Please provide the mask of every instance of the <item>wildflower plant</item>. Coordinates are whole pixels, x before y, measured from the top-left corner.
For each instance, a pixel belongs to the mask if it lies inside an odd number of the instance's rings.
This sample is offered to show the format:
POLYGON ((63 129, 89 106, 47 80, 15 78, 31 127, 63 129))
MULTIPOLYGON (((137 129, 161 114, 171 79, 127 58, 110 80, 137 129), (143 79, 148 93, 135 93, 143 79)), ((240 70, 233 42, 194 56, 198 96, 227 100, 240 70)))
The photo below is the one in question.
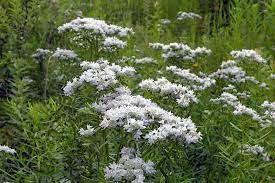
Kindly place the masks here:
POLYGON ((0 146, 0 152, 14 154, 17 152, 15 150, 9 147, 4 145, 5 146, 1 145, 0 146))
POLYGON ((121 150, 120 155, 121 153, 121 159, 117 162, 119 163, 113 163, 106 167, 104 171, 106 179, 112 179, 115 181, 121 181, 123 180, 130 181, 133 183, 144 182, 145 178, 145 174, 153 174, 157 171, 154 168, 154 163, 150 161, 148 162, 144 162, 144 160, 137 156, 136 153, 135 149, 131 148, 125 148, 125 147, 121 150))
MULTIPOLYGON (((140 95, 133 95, 130 89, 126 86, 122 86, 123 78, 120 76, 135 76, 136 70, 130 66, 121 66, 102 58, 95 61, 82 61, 80 65, 83 71, 81 75, 68 82, 63 91, 66 96, 71 96, 86 83, 90 85, 98 91, 99 95, 105 91, 113 91, 103 95, 94 102, 92 106, 102 117, 102 121, 97 125, 99 127, 87 125, 87 129, 79 128, 79 134, 84 137, 93 138, 101 131, 105 133, 112 132, 112 129, 123 129, 125 134, 131 134, 126 137, 135 141, 134 145, 155 145, 153 144, 169 141, 174 141, 186 145, 199 142, 202 137, 196 126, 192 121, 190 117, 184 118, 174 115, 173 113, 162 108, 150 100, 140 95)), ((98 21, 93 19, 79 19, 59 27, 60 32, 67 30, 79 32, 81 30, 90 31, 97 36, 99 35, 105 38, 103 42, 104 49, 112 52, 119 48, 123 48, 126 44, 115 37, 107 37, 107 35, 125 36, 130 30, 106 24, 102 21, 98 21)), ((125 161, 126 165, 123 165, 122 160, 117 164, 112 164, 104 170, 106 179, 123 180, 143 182, 145 177, 142 172, 151 173, 156 171, 149 167, 150 162, 147 166, 139 157, 125 161), (138 170, 126 170, 130 162, 134 162, 133 166, 138 170)), ((160 81, 159 85, 155 84, 163 94, 170 94, 176 97, 178 102, 182 106, 186 107, 191 103, 197 103, 198 101, 192 90, 187 87, 171 83, 163 77, 163 82, 160 81), (169 86, 174 86, 175 91, 170 91, 169 86), (166 88, 161 86, 164 81, 167 85, 166 88)), ((137 64, 152 63, 156 63, 155 59, 148 57, 140 59, 133 58, 133 63, 137 64)), ((145 84, 146 80, 139 84, 142 88, 150 89, 150 85, 155 83, 145 84)), ((190 54, 195 57, 200 51, 189 48, 190 54)), ((127 62, 128 58, 124 58, 117 63, 127 62)), ((123 154, 121 159, 126 159, 123 154)), ((120 144, 124 146, 128 144, 120 144)), ((134 156, 129 154, 127 156, 134 156)))
POLYGON ((198 47, 195 49, 190 48, 188 45, 181 43, 171 43, 167 45, 166 45, 159 43, 150 43, 149 46, 154 50, 161 50, 162 52, 162 58, 166 61, 170 60, 185 61, 192 61, 197 57, 205 55, 209 55, 211 54, 211 50, 208 49, 203 47, 198 47))
POLYGON ((178 20, 193 19, 197 19, 195 18, 200 19, 203 18, 199 15, 195 13, 191 12, 178 12, 177 19, 178 20))
POLYGON ((58 33, 63 34, 68 33, 70 42, 75 45, 89 51, 92 58, 99 58, 100 53, 117 51, 124 48, 127 44, 126 42, 119 39, 120 38, 126 37, 134 33, 132 29, 119 26, 111 24, 107 24, 104 20, 99 20, 92 18, 78 18, 68 23, 63 24, 62 26, 58 27, 58 33))
MULTIPOLYGON (((254 60, 265 64, 264 59, 252 51, 232 51, 230 55, 237 60, 229 60, 221 64, 220 68, 213 72, 208 74, 200 72, 196 73, 182 67, 188 67, 202 57, 211 55, 212 51, 204 47, 198 47, 194 49, 185 44, 176 42, 171 44, 152 43, 148 45, 154 50, 160 50, 162 54, 163 64, 151 57, 140 58, 133 56, 124 56, 113 63, 112 59, 100 58, 93 61, 81 61, 82 74, 67 82, 63 89, 64 94, 72 98, 78 98, 78 92, 88 83, 90 89, 98 93, 90 106, 99 116, 98 122, 87 123, 77 130, 79 135, 89 143, 103 133, 103 138, 107 140, 107 144, 103 145, 106 158, 105 167, 101 165, 98 159, 97 171, 104 171, 104 177, 109 180, 118 181, 144 182, 147 174, 154 174, 160 171, 163 175, 167 176, 164 170, 160 167, 155 167, 151 160, 147 163, 139 156, 134 148, 121 148, 125 146, 138 148, 144 146, 150 149, 141 151, 140 156, 146 151, 156 152, 160 149, 154 149, 158 143, 162 147, 173 147, 176 143, 188 148, 191 144, 198 144, 203 140, 203 136, 190 116, 192 110, 202 105, 200 98, 205 93, 219 89, 224 90, 220 97, 209 99, 208 102, 233 108, 232 112, 226 112, 226 114, 236 116, 247 116, 256 121, 264 128, 270 127, 273 112, 268 101, 261 106, 267 109, 265 113, 259 112, 250 107, 243 104, 239 99, 245 100, 251 98, 251 92, 239 88, 248 81, 261 87, 265 84, 259 81, 253 76, 248 76, 246 72, 241 66, 239 60, 248 59, 254 60), (146 90, 150 92, 149 96, 153 96, 154 92, 159 93, 162 97, 167 96, 169 101, 175 100, 181 109, 187 111, 183 117, 177 115, 142 95, 136 94, 127 85, 143 90, 147 97, 146 90), (146 78, 135 84, 125 81, 126 77, 130 79, 142 76, 142 68, 155 64, 159 67, 158 74, 163 76, 156 79, 146 78), (125 139, 120 142, 115 142, 111 144, 119 144, 116 150, 110 148, 109 137, 117 136, 125 139), (110 152, 115 152, 117 161, 109 162, 110 152), (175 76, 180 79, 173 82, 175 76), (168 65, 172 62, 178 66, 168 65), (122 158, 118 160, 120 154, 122 158)), ((89 47, 81 37, 81 34, 90 37, 97 47, 95 54, 99 56, 101 51, 116 54, 118 50, 126 47, 127 43, 117 38, 133 33, 131 29, 110 25, 95 19, 77 19, 60 27, 58 32, 63 33, 67 31, 72 32, 78 37, 73 39, 78 43, 82 43, 85 48, 89 47)), ((73 52, 67 52, 70 58, 76 57, 73 52)), ((57 57, 66 58, 61 52, 57 57)), ((214 113, 213 109, 209 109, 207 113, 214 113)), ((203 103, 208 98, 202 98, 203 103)), ((168 153, 172 152, 171 148, 168 153)))

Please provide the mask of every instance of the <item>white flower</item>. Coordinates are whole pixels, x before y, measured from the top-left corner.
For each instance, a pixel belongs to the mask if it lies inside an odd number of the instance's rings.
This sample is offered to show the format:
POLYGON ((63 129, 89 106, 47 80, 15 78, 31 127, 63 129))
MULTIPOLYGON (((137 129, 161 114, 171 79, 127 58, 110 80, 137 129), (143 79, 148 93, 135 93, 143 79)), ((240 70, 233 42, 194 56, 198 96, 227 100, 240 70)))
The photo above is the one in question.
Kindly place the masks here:
POLYGON ((149 143, 152 144, 159 140, 162 140, 167 138, 168 137, 180 140, 185 140, 187 144, 188 144, 196 142, 201 139, 201 134, 196 132, 196 128, 191 119, 189 118, 188 118, 181 121, 176 121, 173 123, 166 123, 162 125, 157 129, 150 132, 144 137, 147 138, 149 143))
POLYGON ((33 58, 38 59, 45 59, 45 57, 49 55, 51 53, 52 53, 50 50, 38 48, 36 51, 36 53, 32 55, 33 58))
POLYGON ((145 58, 136 59, 135 58, 134 63, 139 64, 155 63, 157 63, 157 61, 150 57, 143 57, 145 58))
POLYGON ((240 60, 247 59, 254 61, 258 63, 265 64, 267 63, 267 61, 259 55, 256 51, 252 50, 243 49, 240 51, 232 51, 230 52, 231 56, 235 58, 236 59, 240 60))
POLYGON ((236 83, 243 83, 247 81, 250 81, 256 84, 257 84, 261 83, 255 79, 255 78, 251 76, 247 76, 245 71, 240 67, 238 67, 236 61, 232 60, 228 60, 228 61, 222 63, 219 69, 215 72, 210 75, 211 78, 217 78, 225 80, 236 83))
POLYGON ((162 25, 168 25, 172 22, 168 19, 161 19, 160 22, 162 25))
POLYGON ((95 130, 92 126, 88 125, 87 124, 87 129, 86 130, 82 128, 80 128, 79 133, 81 136, 87 136, 85 137, 92 136, 95 132, 95 130))
POLYGON ((134 68, 129 66, 126 66, 122 68, 118 73, 118 75, 123 75, 130 76, 134 75, 136 71, 135 70, 134 68))
POLYGON ((178 20, 193 19, 197 19, 195 18, 200 19, 203 18, 199 15, 192 12, 178 12, 177 19, 178 20))
POLYGON ((206 77, 200 77, 195 74, 191 73, 189 69, 181 69, 175 66, 168 66, 170 67, 166 67, 166 70, 171 72, 179 76, 185 81, 189 84, 190 84, 192 89, 197 90, 204 90, 209 87, 213 86, 216 82, 215 80, 205 76, 206 77))
POLYGON ((68 23, 66 23, 58 28, 59 33, 68 32, 74 32, 69 38, 71 43, 76 45, 85 49, 91 48, 95 49, 95 47, 99 51, 114 52, 126 47, 127 43, 117 38, 118 37, 124 37, 129 35, 134 34, 132 29, 111 24, 107 24, 105 21, 92 18, 78 18, 68 23), (91 42, 97 42, 94 46, 91 42))
POLYGON ((251 96, 250 92, 245 91, 243 92, 239 92, 235 94, 240 98, 246 99, 251 97, 251 96))
POLYGON ((264 148, 258 145, 250 146, 252 145, 246 144, 244 146, 243 144, 242 151, 245 152, 250 153, 255 155, 262 156, 262 159, 265 161, 270 161, 270 155, 269 157, 268 153, 265 152, 264 148))
POLYGON ((253 109, 246 106, 241 103, 235 95, 225 92, 223 92, 219 98, 209 100, 215 103, 219 103, 223 104, 228 105, 234 108, 233 114, 236 115, 246 115, 250 116, 253 120, 258 121, 262 127, 265 127, 269 122, 266 120, 261 116, 254 110, 253 109))
POLYGON ((270 108, 268 109, 275 111, 275 102, 271 102, 273 103, 266 101, 265 100, 261 106, 266 108, 270 108))
POLYGON ((159 43, 149 43, 149 46, 154 49, 157 50, 162 50, 162 56, 164 60, 174 59, 182 61, 183 60, 187 60, 191 61, 195 59, 195 58, 203 55, 207 55, 211 54, 211 50, 208 49, 203 47, 199 47, 195 49, 191 49, 188 45, 181 43, 171 43, 167 45, 166 45, 159 43))
POLYGON ((83 82, 82 82, 76 78, 75 77, 71 83, 71 81, 67 82, 67 84, 63 89, 64 94, 67 96, 69 96, 73 94, 75 89, 82 85, 83 82))
POLYGON ((104 21, 103 20, 99 20, 92 18, 78 18, 76 19, 71 21, 71 22, 63 24, 62 26, 58 27, 59 34, 60 33, 62 33, 66 31, 80 32, 82 30, 88 31, 96 35, 98 34, 104 37, 109 36, 113 36, 117 35, 121 37, 129 35, 134 33, 132 29, 128 28, 124 28, 116 25, 108 24, 104 21))
POLYGON ((270 79, 275 80, 275 74, 271 74, 270 77, 270 79))
POLYGON ((237 92, 236 88, 234 88, 236 87, 230 84, 227 85, 229 86, 223 87, 223 91, 230 91, 230 90, 234 92, 237 92))
POLYGON ((164 46, 164 44, 158 43, 149 43, 149 45, 152 49, 157 50, 162 50, 164 46))
POLYGON ((265 126, 267 127, 275 124, 275 102, 264 101, 261 106, 262 108, 266 109, 264 113, 263 119, 264 118, 266 122, 265 126))
POLYGON ((64 92, 64 94, 68 96, 73 94, 74 90, 81 86, 85 83, 87 83, 94 86, 99 90, 103 90, 107 88, 108 86, 116 84, 118 82, 117 77, 120 76, 130 76, 134 74, 136 70, 132 67, 126 66, 128 67, 122 67, 113 63, 114 64, 110 64, 107 60, 102 59, 98 59, 96 62, 92 62, 84 61, 80 64, 82 68, 82 69, 86 70, 77 78, 74 78, 72 82, 67 82, 67 85, 63 88, 64 92))
POLYGON ((128 61, 132 61, 136 59, 136 57, 134 56, 126 57, 128 56, 123 56, 123 57, 117 60, 116 62, 119 63, 124 63, 128 61))
POLYGON ((142 134, 141 130, 145 129, 146 127, 144 123, 144 121, 140 120, 133 119, 129 119, 127 125, 126 123, 123 127, 127 132, 131 132, 135 131, 135 137, 136 139, 140 139, 142 137, 140 137, 142 134))
POLYGON ((261 117, 261 116, 258 115, 256 111, 252 109, 241 104, 239 104, 235 106, 234 107, 235 110, 233 112, 234 115, 240 115, 245 114, 252 117, 253 120, 258 121, 262 123, 263 123, 263 121, 261 117))
POLYGON ((15 150, 9 147, 4 145, 0 145, 0 153, 2 151, 6 153, 14 154, 17 152, 15 150))
POLYGON ((238 98, 232 94, 227 92, 223 92, 219 98, 209 100, 215 103, 227 104, 231 106, 234 106, 235 104, 239 104, 238 98))
POLYGON ((74 51, 70 50, 57 48, 55 52, 53 53, 52 57, 57 59, 64 60, 77 60, 78 58, 77 54, 74 51))
POLYGON ((163 95, 172 95, 176 97, 177 99, 178 104, 182 106, 182 107, 186 107, 191 103, 197 103, 198 101, 193 91, 186 87, 179 84, 176 84, 172 83, 165 78, 163 77, 155 81, 151 79, 143 80, 139 85, 140 88, 145 89, 152 91, 158 91, 163 95))
POLYGON ((119 38, 113 37, 106 37, 103 43, 103 50, 111 52, 117 51, 118 49, 122 49, 126 47, 127 43, 123 41, 118 39, 119 38))
POLYGON ((178 117, 173 114, 172 113, 161 108, 156 104, 145 98, 139 95, 135 96, 131 95, 131 91, 125 87, 116 88, 116 92, 105 95, 101 97, 98 103, 94 103, 93 106, 97 111, 102 113, 103 119, 100 125, 103 128, 114 128, 123 127, 127 132, 134 133, 136 139, 143 139, 143 130, 147 132, 147 127, 153 124, 160 125, 157 129, 150 131, 145 137, 149 143, 154 143, 159 140, 163 140, 169 138, 177 140, 185 141, 187 143, 194 143, 198 142, 201 138, 201 134, 197 130, 191 119, 186 119, 178 117), (155 131, 159 134, 162 134, 166 131, 165 135, 161 135, 155 136, 153 135, 155 131), (166 127, 170 126, 178 128, 176 131, 172 128, 168 132, 169 128, 166 127))
POLYGON ((259 86, 260 88, 264 88, 268 89, 268 85, 264 82, 260 83, 259 86))
POLYGON ((121 157, 118 161, 117 163, 113 163, 108 166, 104 169, 105 177, 107 179, 117 181, 125 181, 129 182, 130 181, 133 183, 143 183, 145 179, 145 174, 153 174, 157 171, 154 168, 154 163, 150 161, 146 162, 141 158, 137 155, 135 149, 131 148, 126 148, 124 147, 121 151, 121 157))

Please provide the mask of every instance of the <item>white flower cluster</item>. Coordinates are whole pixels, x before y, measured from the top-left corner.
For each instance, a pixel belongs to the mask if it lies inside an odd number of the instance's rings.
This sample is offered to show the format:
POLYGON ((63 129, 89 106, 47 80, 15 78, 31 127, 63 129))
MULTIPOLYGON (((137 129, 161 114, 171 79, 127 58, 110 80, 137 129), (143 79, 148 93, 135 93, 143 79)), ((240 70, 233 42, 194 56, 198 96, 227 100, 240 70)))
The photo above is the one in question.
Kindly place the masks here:
POLYGON ((128 88, 124 87, 116 88, 116 92, 108 94, 100 98, 99 102, 92 105, 99 112, 103 113, 103 120, 100 125, 103 128, 114 128, 123 127, 127 132, 134 133, 136 139, 140 139, 143 134, 142 131, 146 131, 147 127, 152 124, 159 124, 160 126, 156 129, 147 133, 144 138, 147 139, 150 144, 152 144, 160 140, 164 140, 168 138, 184 141, 188 144, 198 142, 201 138, 201 133, 197 132, 197 128, 190 118, 186 119, 175 116, 174 114, 161 108, 150 100, 143 97, 139 95, 135 96, 131 94, 131 92, 128 88))
POLYGON ((246 99, 251 97, 251 93, 247 91, 243 91, 245 92, 237 92, 236 95, 240 98, 246 99))
POLYGON ((264 101, 262 105, 261 106, 267 110, 264 112, 264 116, 263 117, 267 122, 267 126, 269 126, 273 124, 274 126, 275 122, 275 102, 272 102, 264 101))
POLYGON ((165 78, 163 77, 155 81, 151 79, 143 80, 139 85, 140 88, 145 89, 152 91, 158 91, 163 95, 171 95, 177 98, 177 102, 180 106, 185 107, 189 106, 191 102, 192 103, 197 103, 198 101, 193 91, 186 87, 179 84, 176 84, 172 83, 165 78))
POLYGON ((251 117, 254 120, 259 122, 261 126, 265 127, 267 125, 268 121, 264 120, 256 111, 251 108, 247 107, 240 102, 236 96, 232 94, 227 92, 223 92, 219 98, 209 100, 215 103, 220 103, 226 105, 228 105, 234 108, 233 114, 236 115, 247 115, 251 117))
POLYGON ((166 70, 171 72, 179 76, 184 80, 191 84, 191 88, 195 90, 205 90, 205 89, 210 87, 216 84, 216 80, 208 77, 200 77, 195 74, 191 73, 189 69, 181 69, 175 66, 168 66, 170 67, 166 67, 166 70))
POLYGON ((33 58, 38 59, 43 59, 49 55, 51 53, 52 53, 50 50, 38 48, 36 51, 36 53, 32 55, 33 58))
POLYGON ((219 98, 209 100, 215 103, 225 104, 226 105, 233 106, 238 103, 239 103, 238 98, 234 95, 230 93, 226 92, 223 92, 219 98))
POLYGON ((267 63, 267 61, 259 55, 256 51, 252 50, 243 49, 240 51, 232 51, 230 52, 231 56, 238 60, 247 59, 254 61, 258 63, 265 64, 267 63))
POLYGON ((17 152, 15 150, 9 147, 4 145, 0 145, 0 153, 2 151, 6 153, 14 154, 17 152))
POLYGON ((134 63, 139 64, 144 64, 151 63, 155 63, 153 64, 157 63, 157 61, 150 57, 143 57, 145 58, 136 59, 135 58, 134 63))
POLYGON ((178 20, 194 19, 200 19, 203 18, 199 15, 195 13, 191 12, 178 12, 177 19, 178 20))
POLYGON ((120 63, 124 63, 129 61, 130 62, 138 64, 142 64, 155 63, 153 64, 157 63, 157 61, 151 57, 137 58, 135 56, 131 56, 127 57, 128 56, 123 56, 122 58, 116 61, 116 62, 120 63))
POLYGON ((133 75, 135 73, 135 69, 132 67, 122 67, 113 63, 114 64, 110 64, 107 60, 101 59, 100 59, 95 62, 90 62, 84 61, 80 64, 83 70, 86 70, 78 77, 80 78, 74 78, 72 82, 67 82, 67 85, 63 88, 64 94, 68 96, 73 94, 75 89, 76 89, 85 83, 85 82, 90 84, 94 86, 99 90, 103 90, 109 86, 118 83, 117 76, 125 76, 123 75, 129 76, 133 75))
POLYGON ((275 80, 275 74, 271 74, 270 77, 270 79, 275 80))
POLYGON ((115 37, 106 37, 103 43, 103 50, 110 52, 114 52, 120 49, 122 49, 126 47, 127 43, 115 37))
POLYGON ((134 56, 121 56, 123 57, 115 61, 118 63, 124 63, 129 61, 133 61, 137 58, 134 56))
POLYGON ((114 52, 119 50, 125 48, 127 44, 126 42, 119 39, 116 37, 124 37, 134 33, 132 29, 128 28, 121 27, 116 25, 108 24, 105 21, 92 18, 78 18, 70 22, 63 25, 58 28, 59 34, 68 31, 75 32, 71 38, 70 36, 70 41, 80 47, 85 48, 94 47, 92 48, 101 51, 114 52), (90 43, 96 42, 97 43, 94 45, 90 43))
POLYGON ((229 84, 225 87, 223 87, 223 91, 228 91, 237 92, 237 90, 234 85, 229 84))
POLYGON ((149 43, 149 46, 154 50, 162 50, 164 46, 164 44, 160 43, 149 43))
POLYGON ((78 56, 77 55, 74 51, 70 50, 57 48, 55 52, 53 53, 52 57, 60 60, 78 60, 78 56))
POLYGON ((82 128, 80 128, 79 133, 82 137, 83 136, 87 137, 92 136, 95 132, 95 130, 92 126, 88 125, 87 125, 87 129, 86 130, 82 128))
POLYGON ((220 69, 210 75, 211 78, 215 77, 218 78, 236 83, 243 83, 247 81, 250 81, 256 84, 257 84, 261 83, 252 76, 247 76, 245 71, 240 67, 238 67, 236 62, 233 60, 229 60, 227 61, 222 63, 220 69))
POLYGON ((162 56, 164 60, 174 59, 181 60, 193 60, 197 57, 204 55, 210 55, 212 51, 204 47, 199 47, 195 49, 191 49, 188 45, 181 43, 171 43, 167 45, 166 45, 159 43, 149 43, 149 45, 152 49, 157 50, 162 50, 162 56))
POLYGON ((259 87, 262 88, 269 89, 268 84, 264 82, 263 82, 259 84, 259 87))
POLYGON ((168 25, 172 22, 168 19, 161 19, 160 22, 162 25, 168 25))
POLYGON ((80 32, 81 30, 85 30, 91 32, 96 35, 100 35, 104 37, 117 35, 121 37, 123 37, 134 33, 132 29, 128 28, 121 27, 116 25, 108 24, 104 21, 103 20, 99 20, 92 18, 78 18, 74 20, 73 20, 70 22, 63 25, 59 27, 58 28, 59 33, 62 33, 66 31, 80 32))
POLYGON ((107 179, 112 180, 116 182, 121 181, 125 181, 135 183, 143 183, 145 179, 145 175, 148 174, 153 174, 157 171, 154 168, 154 163, 151 161, 146 162, 141 158, 137 155, 135 149, 131 148, 125 148, 125 147, 120 151, 121 157, 117 163, 113 163, 108 166, 104 169, 105 177, 107 179))
POLYGON ((251 97, 251 93, 247 91, 239 92, 237 90, 234 85, 229 84, 228 86, 224 87, 223 86, 223 91, 227 92, 230 91, 240 98, 246 99, 251 97))
POLYGON ((264 161, 270 161, 270 157, 268 153, 266 153, 263 147, 258 145, 250 146, 252 145, 246 144, 242 147, 242 152, 245 152, 253 154, 259 156, 261 156, 264 161))

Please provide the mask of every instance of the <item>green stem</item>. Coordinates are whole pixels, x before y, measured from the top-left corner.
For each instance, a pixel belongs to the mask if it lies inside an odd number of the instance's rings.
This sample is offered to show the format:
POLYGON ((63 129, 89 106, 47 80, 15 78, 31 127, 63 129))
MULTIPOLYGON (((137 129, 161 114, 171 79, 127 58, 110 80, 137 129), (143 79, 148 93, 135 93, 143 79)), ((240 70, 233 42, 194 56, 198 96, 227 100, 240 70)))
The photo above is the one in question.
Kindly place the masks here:
POLYGON ((99 179, 100 175, 100 159, 99 152, 96 152, 97 164, 97 171, 98 175, 97 173, 99 179))
MULTIPOLYGON (((105 154, 107 162, 109 162, 109 146, 108 142, 105 146, 105 154)), ((104 141, 107 142, 108 141, 107 136, 108 138, 108 132, 107 135, 104 129, 103 133, 104 141)))
POLYGON ((49 65, 51 61, 51 57, 50 56, 45 66, 45 76, 44 81, 43 96, 44 101, 47 97, 47 95, 48 81, 49 67, 49 65))

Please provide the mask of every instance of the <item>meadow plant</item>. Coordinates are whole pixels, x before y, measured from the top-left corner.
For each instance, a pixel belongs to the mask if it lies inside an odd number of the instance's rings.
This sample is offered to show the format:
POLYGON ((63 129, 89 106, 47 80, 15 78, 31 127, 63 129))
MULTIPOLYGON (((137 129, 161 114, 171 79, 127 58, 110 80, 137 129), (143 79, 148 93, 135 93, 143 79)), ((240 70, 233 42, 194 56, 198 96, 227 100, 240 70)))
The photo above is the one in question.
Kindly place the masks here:
POLYGON ((53 52, 47 49, 38 48, 36 51, 36 53, 31 56, 37 60, 45 60, 46 57, 50 55, 48 54, 50 54, 53 52))
MULTIPOLYGON (((197 90, 204 90, 207 88, 211 87, 211 86, 215 85, 216 81, 216 80, 206 76, 207 77, 202 77, 198 76, 195 74, 190 72, 190 69, 181 69, 176 66, 168 66, 170 67, 166 67, 166 70, 171 72, 176 75, 178 75, 182 80, 187 82, 188 85, 191 86, 192 89, 197 90)), ((202 73, 201 75, 203 75, 202 73)))
POLYGON ((268 153, 266 153, 263 147, 258 145, 250 146, 252 145, 246 144, 245 145, 244 144, 242 148, 243 150, 241 151, 248 153, 250 153, 256 155, 261 156, 261 158, 265 161, 270 161, 270 155, 269 157, 268 153))
POLYGON ((78 18, 68 23, 63 24, 62 26, 58 27, 58 32, 61 34, 66 34, 66 33, 70 35, 70 42, 84 49, 90 50, 91 54, 94 58, 98 58, 99 52, 115 52, 119 49, 125 48, 127 44, 126 42, 119 39, 134 34, 133 30, 129 28, 126 28, 119 26, 111 24, 107 24, 105 21, 92 18, 78 18))
POLYGON ((192 90, 186 87, 179 84, 175 84, 170 82, 165 78, 164 77, 155 81, 151 79, 149 79, 142 81, 139 85, 142 89, 146 89, 152 91, 160 91, 160 94, 163 95, 171 95, 177 98, 177 102, 180 106, 184 107, 188 107, 190 104, 191 103, 198 103, 198 100, 192 90))
POLYGON ((102 20, 98 20, 93 18, 78 18, 74 20, 73 20, 70 22, 63 25, 59 27, 58 28, 59 33, 62 33, 67 31, 72 32, 88 31, 96 35, 100 35, 104 37, 113 36, 118 35, 116 36, 123 37, 133 33, 132 29, 126 28, 121 27, 116 25, 111 24, 107 24, 106 22, 102 20))
POLYGON ((266 64, 267 62, 266 60, 259 55, 256 51, 252 50, 243 49, 240 51, 231 51, 230 53, 232 57, 238 60, 248 59, 252 61, 254 61, 261 64, 266 64))
POLYGON ((236 61, 232 60, 228 60, 228 61, 222 63, 219 69, 211 74, 210 77, 213 78, 217 78, 221 79, 235 83, 244 83, 248 81, 249 81, 256 84, 260 84, 260 82, 253 76, 247 76, 246 73, 241 67, 237 66, 237 65, 236 61))
POLYGON ((130 181, 133 183, 140 183, 144 182, 145 178, 145 174, 153 174, 157 171, 154 168, 154 163, 150 161, 146 162, 143 159, 136 155, 136 153, 135 149, 131 148, 125 148, 125 147, 121 150, 120 155, 121 153, 121 157, 118 162, 119 163, 113 163, 107 166, 104 170, 105 175, 106 179, 110 179, 116 181, 124 181, 122 180, 130 181))
POLYGON ((171 43, 167 45, 166 45, 159 43, 149 43, 149 46, 154 50, 161 50, 162 52, 162 58, 166 61, 171 59, 175 59, 179 61, 185 61, 183 60, 192 61, 197 57, 205 55, 210 55, 212 51, 204 47, 198 47, 195 49, 190 48, 188 45, 181 43, 171 43))
MULTIPOLYGON (((211 99, 212 102, 230 106, 234 108, 233 114, 236 115, 246 115, 250 116, 253 120, 258 121, 262 127, 266 127, 272 125, 272 124, 270 120, 265 120, 263 116, 259 115, 255 110, 244 105, 240 102, 236 96, 231 94, 232 93, 223 92, 220 97, 215 99, 211 99)), ((269 106, 267 101, 261 105, 265 107, 269 106)), ((268 112, 267 110, 266 115, 272 117, 272 112, 268 112)))
POLYGON ((82 137, 83 136, 87 137, 92 136, 95 132, 95 130, 92 126, 88 125, 87 125, 87 129, 86 130, 82 128, 80 128, 79 133, 82 137))
POLYGON ((201 137, 201 133, 197 132, 197 128, 190 118, 186 119, 175 116, 174 114, 161 108, 156 104, 145 98, 139 95, 132 95, 130 90, 125 87, 116 88, 116 92, 105 95, 101 97, 98 103, 94 103, 93 106, 97 111, 103 114, 103 119, 100 125, 103 128, 113 128, 122 127, 128 132, 134 133, 135 139, 140 139, 143 132, 153 124, 159 124, 159 128, 148 131, 148 133, 143 137, 148 140, 148 143, 152 144, 159 140, 164 140, 170 137, 171 139, 180 140, 188 144, 192 143, 196 143, 201 137))
POLYGON ((117 49, 121 49, 126 48, 124 47, 128 44, 126 42, 122 41, 115 37, 106 37, 103 43, 104 48, 103 46, 103 48, 105 51, 112 52, 116 51, 117 49))
POLYGON ((74 51, 70 50, 57 48, 53 54, 52 53, 51 57, 56 59, 59 60, 78 60, 78 56, 74 51))
POLYGON ((178 20, 194 19, 200 19, 203 18, 199 15, 195 13, 191 12, 180 12, 182 11, 178 12, 177 19, 178 20))
POLYGON ((130 76, 134 74, 136 70, 132 67, 126 66, 127 67, 122 67, 118 65, 114 64, 110 64, 107 60, 101 59, 100 59, 95 62, 92 62, 84 61, 80 64, 82 68, 84 71, 78 78, 74 78, 72 82, 69 81, 65 87, 63 88, 65 96, 66 95, 72 95, 74 91, 75 90, 81 86, 86 83, 93 85, 99 90, 103 90, 107 88, 107 87, 115 84, 118 82, 117 77, 120 76, 130 76))
POLYGON ((151 63, 155 64, 158 62, 156 60, 150 57, 143 57, 145 58, 136 59, 133 61, 134 63, 139 64, 146 64, 151 63))
POLYGON ((275 80, 275 74, 271 74, 270 77, 270 79, 275 80))
POLYGON ((161 19, 160 22, 162 25, 168 25, 172 22, 168 19, 161 19))
POLYGON ((9 147, 4 145, 0 145, 0 152, 8 153, 10 154, 14 154, 17 152, 15 150, 9 147))

